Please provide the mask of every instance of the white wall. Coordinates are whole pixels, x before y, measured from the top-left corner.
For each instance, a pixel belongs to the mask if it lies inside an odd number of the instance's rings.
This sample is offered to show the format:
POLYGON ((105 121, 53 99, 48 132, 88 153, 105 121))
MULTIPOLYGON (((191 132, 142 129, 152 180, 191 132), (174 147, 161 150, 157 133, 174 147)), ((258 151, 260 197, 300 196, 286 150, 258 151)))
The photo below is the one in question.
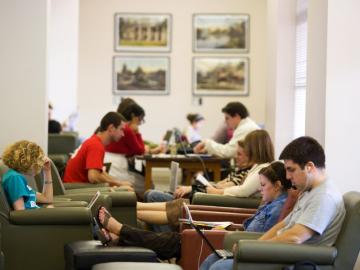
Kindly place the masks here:
MULTIPOLYGON (((85 136, 89 136, 99 123, 100 119, 107 111, 116 109, 118 102, 114 102, 112 94, 112 56, 121 54, 113 51, 114 37, 114 13, 119 12, 139 12, 168 13, 172 14, 173 23, 172 34, 172 52, 159 55, 171 56, 171 92, 169 96, 133 96, 146 110, 146 124, 141 128, 145 138, 159 141, 166 129, 176 126, 182 129, 187 124, 185 116, 186 112, 201 112, 207 120, 202 133, 208 137, 223 119, 221 109, 227 102, 237 100, 243 102, 249 109, 251 116, 259 123, 265 123, 265 103, 267 71, 266 66, 267 49, 266 6, 266 0, 231 0, 217 1, 199 0, 195 1, 157 0, 150 1, 138 0, 129 1, 119 0, 109 0, 105 2, 100 0, 80 0, 79 61, 79 81, 78 100, 80 116, 79 121, 80 133, 85 136), (192 59, 195 55, 192 51, 192 17, 193 13, 245 13, 250 14, 250 51, 247 55, 250 59, 250 97, 204 97, 202 106, 194 105, 191 87, 192 59)), ((136 55, 124 53, 120 55, 136 55)), ((200 56, 209 54, 195 54, 200 56)))
POLYGON ((72 113, 77 110, 77 105, 78 53, 78 44, 79 4, 78 0, 51 0, 51 7, 49 21, 50 30, 49 35, 49 100, 54 106, 52 118, 62 122, 72 113))
POLYGON ((268 0, 267 19, 268 35, 268 55, 267 76, 268 76, 266 108, 266 119, 267 127, 273 139, 275 148, 275 156, 278 157, 282 150, 293 138, 294 101, 295 71, 295 48, 296 4, 296 0, 268 0))
POLYGON ((0 27, 0 72, 1 76, 0 83, 0 93, 1 97, 0 112, 0 121, 1 125, 0 140, 0 152, 2 152, 7 145, 21 139, 26 139, 34 141, 46 150, 47 148, 47 109, 46 72, 47 50, 46 51, 48 2, 45 0, 35 0, 31 1, 23 0, 0 1, 0 16, 1 20, 0 27))
POLYGON ((359 32, 360 18, 359 14, 360 6, 360 1, 356 0, 347 0, 345 1, 328 1, 327 55, 326 100, 326 115, 325 144, 327 155, 327 163, 329 175, 336 181, 343 192, 350 190, 360 190, 360 182, 358 169, 360 162, 360 157, 359 153, 360 145, 360 120, 359 122, 360 108, 359 104, 360 96, 360 37, 359 32))

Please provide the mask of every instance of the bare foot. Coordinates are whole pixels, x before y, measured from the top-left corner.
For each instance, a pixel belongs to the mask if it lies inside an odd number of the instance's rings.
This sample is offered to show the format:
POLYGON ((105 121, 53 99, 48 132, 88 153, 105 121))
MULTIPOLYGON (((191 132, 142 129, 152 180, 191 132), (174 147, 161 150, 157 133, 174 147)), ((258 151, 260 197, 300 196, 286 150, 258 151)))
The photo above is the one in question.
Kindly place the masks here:
POLYGON ((118 244, 119 240, 119 236, 115 234, 110 232, 103 228, 102 231, 105 237, 108 241, 108 246, 116 246, 118 244))
POLYGON ((99 220, 105 229, 111 233, 118 235, 122 227, 122 224, 112 217, 111 214, 107 211, 105 207, 101 207, 98 214, 99 220))

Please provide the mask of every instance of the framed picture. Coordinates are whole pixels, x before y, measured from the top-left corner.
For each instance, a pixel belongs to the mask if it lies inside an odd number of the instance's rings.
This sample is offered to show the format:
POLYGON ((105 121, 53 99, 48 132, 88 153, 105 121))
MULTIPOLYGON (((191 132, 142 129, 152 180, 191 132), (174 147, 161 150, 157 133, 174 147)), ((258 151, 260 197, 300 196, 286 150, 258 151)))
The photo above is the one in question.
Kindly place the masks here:
POLYGON ((222 95, 224 96, 249 95, 249 62, 248 58, 238 57, 195 57, 193 60, 193 91, 194 95, 222 95))
POLYGON ((193 37, 194 43, 193 47, 195 52, 222 52, 241 53, 245 53, 249 51, 249 15, 241 14, 195 14, 193 17, 193 37))
POLYGON ((130 13, 115 13, 115 51, 139 51, 143 52, 147 51, 152 52, 170 52, 171 48, 171 14, 152 14, 130 13))
POLYGON ((150 95, 154 94, 161 95, 165 95, 169 93, 170 60, 169 57, 123 56, 115 56, 113 59, 113 90, 114 94, 127 95, 150 95))

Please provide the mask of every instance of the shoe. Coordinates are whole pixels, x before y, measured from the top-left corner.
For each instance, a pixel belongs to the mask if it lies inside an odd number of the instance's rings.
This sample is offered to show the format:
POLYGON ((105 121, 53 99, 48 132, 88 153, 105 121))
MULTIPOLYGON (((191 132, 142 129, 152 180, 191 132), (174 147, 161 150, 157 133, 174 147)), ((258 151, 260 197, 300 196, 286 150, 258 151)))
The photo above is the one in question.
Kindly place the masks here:
POLYGON ((108 223, 109 219, 111 218, 109 217, 113 217, 112 216, 109 211, 104 207, 106 206, 100 205, 97 210, 96 213, 96 215, 95 220, 99 228, 100 229, 105 228, 106 230, 108 223), (100 221, 99 216, 99 212, 101 208, 104 208, 105 217, 103 225, 100 221))
POLYGON ((98 239, 99 240, 100 240, 103 246, 108 246, 112 239, 111 238, 109 234, 109 238, 107 238, 103 231, 101 230, 103 229, 96 229, 95 232, 98 239))

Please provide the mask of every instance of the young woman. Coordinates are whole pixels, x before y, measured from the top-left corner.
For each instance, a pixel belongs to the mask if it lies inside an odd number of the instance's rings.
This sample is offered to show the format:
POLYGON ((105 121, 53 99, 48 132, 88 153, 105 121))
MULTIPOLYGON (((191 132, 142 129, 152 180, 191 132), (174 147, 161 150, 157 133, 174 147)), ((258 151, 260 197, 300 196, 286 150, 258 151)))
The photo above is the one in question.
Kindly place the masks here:
POLYGON ((36 202, 43 203, 52 203, 53 199, 53 187, 52 182, 50 162, 40 147, 35 143, 23 140, 15 143, 7 147, 2 156, 2 159, 5 165, 9 167, 9 170, 3 175, 2 186, 8 201, 14 210, 22 210, 35 208, 39 208, 36 202), (40 173, 41 169, 43 169, 44 175, 44 188, 42 193, 34 191, 27 183, 25 176, 27 175, 34 176, 40 173))
POLYGON ((201 136, 199 132, 202 124, 204 121, 204 117, 201 115, 196 113, 194 114, 188 114, 187 117, 188 122, 189 120, 190 125, 186 128, 185 132, 184 132, 188 142, 191 144, 195 142, 201 141, 201 136))
MULTIPOLYGON (((107 239, 114 245, 129 246, 139 246, 149 248, 155 251, 160 259, 167 259, 173 257, 180 258, 180 234, 176 232, 155 233, 134 228, 120 223, 112 217, 103 206, 99 211, 98 216, 100 223, 103 227, 102 231, 107 239)), ((286 190, 291 186, 290 182, 286 179, 286 173, 283 163, 279 162, 275 162, 260 171, 261 184, 260 191, 263 196, 264 203, 253 216, 244 222, 244 230, 249 231, 264 232, 277 223, 281 209, 287 197, 286 190)), ((155 221, 155 216, 158 216, 158 222, 164 221, 156 212, 164 212, 165 203, 154 203, 149 205, 158 205, 159 208, 148 211, 148 215, 155 221)), ((180 202, 177 207, 181 207, 180 202)), ((166 216, 165 212, 162 217, 166 216)))

